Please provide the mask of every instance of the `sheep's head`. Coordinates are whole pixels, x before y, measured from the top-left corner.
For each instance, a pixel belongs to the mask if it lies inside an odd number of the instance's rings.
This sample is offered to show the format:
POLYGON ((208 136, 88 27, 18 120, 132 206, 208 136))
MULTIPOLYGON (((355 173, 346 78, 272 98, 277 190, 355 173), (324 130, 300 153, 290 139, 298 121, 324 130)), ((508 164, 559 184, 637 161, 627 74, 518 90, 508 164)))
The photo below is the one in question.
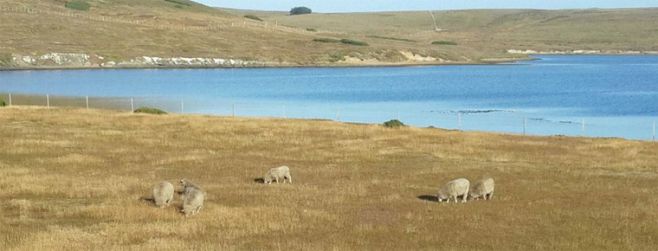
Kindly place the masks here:
POLYGON ((186 186, 188 183, 186 179, 182 179, 181 178, 180 183, 182 186, 186 186))
POLYGON ((263 183, 266 184, 271 184, 273 180, 272 175, 270 175, 269 171, 263 178, 263 183))
POLYGON ((441 192, 440 191, 437 195, 437 201, 440 202, 441 202, 448 199, 448 196, 447 196, 441 192))

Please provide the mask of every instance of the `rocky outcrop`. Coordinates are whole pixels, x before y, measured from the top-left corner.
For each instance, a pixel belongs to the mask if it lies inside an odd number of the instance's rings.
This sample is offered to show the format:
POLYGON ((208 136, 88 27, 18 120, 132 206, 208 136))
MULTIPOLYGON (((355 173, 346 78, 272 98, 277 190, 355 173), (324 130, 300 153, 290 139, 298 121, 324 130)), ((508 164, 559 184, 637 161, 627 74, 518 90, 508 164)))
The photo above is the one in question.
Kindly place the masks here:
POLYGON ((270 63, 237 59, 211 58, 199 58, 177 57, 168 58, 144 56, 122 61, 109 60, 102 56, 79 53, 49 53, 40 55, 29 55, 11 54, 8 59, 3 61, 1 66, 9 68, 104 68, 149 67, 260 67, 270 65, 270 63))

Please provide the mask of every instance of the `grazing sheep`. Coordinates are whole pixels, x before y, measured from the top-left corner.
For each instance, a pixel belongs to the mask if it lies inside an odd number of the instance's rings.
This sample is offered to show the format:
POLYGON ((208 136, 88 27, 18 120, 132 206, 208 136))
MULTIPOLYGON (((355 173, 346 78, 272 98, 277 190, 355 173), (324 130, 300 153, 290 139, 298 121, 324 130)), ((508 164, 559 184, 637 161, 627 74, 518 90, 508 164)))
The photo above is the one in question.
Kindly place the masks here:
POLYGON ((204 190, 198 185, 186 179, 182 179, 181 178, 180 183, 183 187, 183 194, 184 194, 190 189, 196 189, 202 191, 204 190))
POLYGON ((475 199, 480 199, 478 198, 482 197, 486 200, 490 200, 492 198, 494 191, 494 186, 495 186, 493 178, 485 178, 475 182, 475 183, 470 191, 470 196, 475 199))
POLYGON ((153 189, 153 198, 156 205, 157 206, 161 208, 165 207, 171 205, 169 204, 173 201, 174 191, 174 187, 171 183, 166 181, 162 181, 154 186, 153 189))
POLYGON ((282 181, 284 184, 287 179, 290 184, 292 184, 292 180, 290 172, 289 167, 285 166, 279 166, 281 167, 272 168, 266 173, 263 179, 265 184, 271 184, 273 180, 274 182, 275 180, 278 184, 280 179, 284 180, 282 181))
POLYGON ((197 214, 203 206, 203 201, 204 203, 205 196, 204 192, 195 188, 189 187, 185 189, 183 196, 183 207, 181 211, 186 217, 197 214))
POLYGON ((446 183, 443 187, 439 189, 437 196, 438 202, 445 200, 449 203, 450 202, 450 198, 454 198, 454 201, 457 202, 457 196, 463 196, 462 203, 465 203, 467 199, 470 185, 470 183, 467 179, 463 178, 459 178, 446 183))

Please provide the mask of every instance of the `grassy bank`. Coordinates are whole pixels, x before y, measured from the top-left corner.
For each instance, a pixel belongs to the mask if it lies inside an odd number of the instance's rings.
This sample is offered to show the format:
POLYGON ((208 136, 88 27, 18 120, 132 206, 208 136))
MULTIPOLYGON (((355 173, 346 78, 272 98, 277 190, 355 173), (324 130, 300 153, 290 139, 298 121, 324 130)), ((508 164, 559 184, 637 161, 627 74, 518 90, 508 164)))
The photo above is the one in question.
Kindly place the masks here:
POLYGON ((611 139, 549 137, 528 137, 413 128, 386 128, 376 125, 355 125, 325 121, 258 119, 168 115, 154 116, 95 110, 12 107, 0 109, 0 198, 5 202, 0 205, 0 246, 12 249, 157 249, 168 248, 243 249, 370 250, 395 249, 510 250, 514 249, 575 250, 650 250, 658 244, 658 197, 658 144, 611 139), (184 177, 202 184, 208 192, 207 203, 199 215, 186 219, 175 210, 181 201, 177 198, 174 207, 159 209, 139 198, 148 197, 152 185, 159 180, 174 181, 184 177), (487 175, 496 178, 497 190, 493 202, 477 201, 455 205, 438 204, 430 199, 440 184, 457 177, 475 179, 487 175), (255 182, 270 167, 284 164, 291 167, 294 184, 268 186, 255 182))

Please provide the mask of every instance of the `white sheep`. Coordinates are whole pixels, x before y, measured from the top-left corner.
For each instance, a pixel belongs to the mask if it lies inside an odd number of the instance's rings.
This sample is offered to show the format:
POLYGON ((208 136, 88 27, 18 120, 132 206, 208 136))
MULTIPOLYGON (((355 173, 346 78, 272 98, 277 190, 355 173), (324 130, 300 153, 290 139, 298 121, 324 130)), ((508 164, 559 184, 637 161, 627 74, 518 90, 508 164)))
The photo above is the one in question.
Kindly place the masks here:
POLYGON ((182 212, 186 217, 197 214, 203 206, 204 201, 205 197, 205 193, 198 189, 189 187, 191 188, 185 190, 183 196, 183 205, 182 212))
POLYGON ((290 184, 292 184, 292 180, 290 172, 289 167, 285 166, 279 166, 281 167, 272 168, 266 173, 263 179, 265 184, 269 184, 273 182, 271 181, 275 181, 279 183, 280 178, 284 184, 287 179, 290 184))
POLYGON ((488 200, 492 199, 494 191, 495 184, 493 178, 484 178, 474 183, 472 190, 471 188, 470 191, 470 196, 475 199, 480 199, 478 198, 482 197, 486 200, 488 200))
POLYGON ((153 189, 153 198, 156 205, 157 206, 161 208, 165 207, 171 205, 169 204, 173 201, 174 191, 174 187, 171 183, 166 181, 162 181, 154 186, 153 189))
POLYGON ((180 183, 183 187, 182 197, 183 201, 183 207, 181 211, 185 214, 186 217, 193 215, 198 213, 202 207, 205 198, 205 194, 202 188, 198 185, 190 181, 185 179, 181 179, 180 183))
POLYGON ((463 196, 462 202, 465 203, 467 199, 470 185, 470 183, 467 179, 463 178, 459 178, 446 183, 443 187, 439 189, 437 196, 438 202, 445 200, 449 203, 450 202, 450 198, 454 198, 454 201, 457 202, 457 196, 463 196))

